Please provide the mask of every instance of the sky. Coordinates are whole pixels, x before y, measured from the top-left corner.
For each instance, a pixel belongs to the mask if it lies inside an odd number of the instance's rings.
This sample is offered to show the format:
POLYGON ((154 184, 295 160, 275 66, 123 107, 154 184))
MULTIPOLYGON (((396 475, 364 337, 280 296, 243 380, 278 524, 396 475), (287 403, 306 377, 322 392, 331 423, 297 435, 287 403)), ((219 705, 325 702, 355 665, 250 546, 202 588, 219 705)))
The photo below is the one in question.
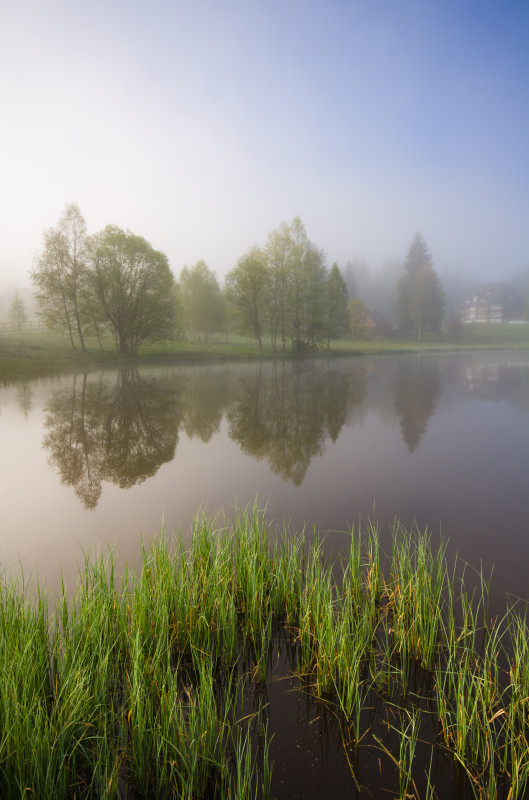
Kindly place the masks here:
POLYGON ((92 233, 111 223, 133 231, 167 254, 175 276, 202 258, 221 280, 249 247, 265 244, 269 231, 299 215, 311 241, 325 252, 328 265, 362 257, 372 271, 380 270, 388 259, 403 259, 416 231, 426 239, 439 274, 456 271, 484 280, 507 278, 529 266, 529 2, 523 0, 177 0, 0 0, 0 285, 25 286, 42 245, 43 230, 57 223, 67 203, 77 202, 92 233))

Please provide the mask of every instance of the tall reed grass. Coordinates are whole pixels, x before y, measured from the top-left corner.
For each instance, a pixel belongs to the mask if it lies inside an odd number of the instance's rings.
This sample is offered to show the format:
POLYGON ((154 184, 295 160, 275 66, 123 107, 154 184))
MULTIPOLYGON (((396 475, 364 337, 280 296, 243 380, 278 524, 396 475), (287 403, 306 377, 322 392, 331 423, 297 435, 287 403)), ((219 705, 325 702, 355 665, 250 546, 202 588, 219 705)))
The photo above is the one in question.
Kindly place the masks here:
MULTIPOLYGON (((427 722, 437 721, 428 745, 451 755, 477 798, 524 798, 529 778, 528 706, 529 702, 529 638, 525 610, 511 607, 501 620, 488 620, 488 582, 478 573, 477 590, 466 590, 465 569, 448 565, 445 542, 434 548, 429 534, 394 526, 391 552, 383 555, 377 526, 351 531, 349 548, 341 564, 329 562, 320 538, 309 546, 303 534, 271 535, 264 517, 256 508, 239 513, 229 522, 197 518, 189 547, 181 536, 159 536, 143 553, 140 573, 117 576, 112 553, 95 563, 85 562, 72 598, 63 586, 53 609, 43 592, 29 592, 25 580, 3 577, 0 590, 0 796, 7 798, 267 798, 275 795, 272 758, 273 741, 266 708, 255 688, 267 684, 274 668, 273 652, 283 647, 303 689, 338 714, 348 761, 350 748, 375 747, 399 768, 394 791, 401 797, 418 796, 416 747, 427 722), (391 726, 399 742, 393 747, 370 733, 373 704, 397 710, 401 724, 391 726), (248 695, 257 704, 248 712, 248 695)), ((436 797, 430 757, 426 795, 436 797)))

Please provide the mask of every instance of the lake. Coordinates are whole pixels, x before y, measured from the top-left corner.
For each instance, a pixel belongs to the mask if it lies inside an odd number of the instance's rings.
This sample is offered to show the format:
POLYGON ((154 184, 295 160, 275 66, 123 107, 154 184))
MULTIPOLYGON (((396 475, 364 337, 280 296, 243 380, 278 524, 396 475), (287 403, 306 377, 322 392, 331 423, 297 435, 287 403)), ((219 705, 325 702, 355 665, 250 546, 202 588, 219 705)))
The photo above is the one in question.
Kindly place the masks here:
MULTIPOLYGON (((429 529, 435 542, 441 535, 449 539, 449 552, 493 575, 492 607, 501 612, 507 596, 529 598, 528 555, 529 354, 521 352, 476 353, 337 359, 155 368, 72 375, 45 380, 7 384, 0 388, 0 559, 5 569, 36 574, 54 593, 61 573, 72 583, 86 552, 97 554, 114 545, 120 563, 138 564, 141 536, 147 543, 157 529, 188 531, 199 507, 210 513, 223 510, 226 515, 259 499, 270 523, 326 532, 326 552, 335 556, 347 542, 346 529, 377 519, 385 543, 393 520, 429 529)), ((276 798, 358 796, 341 748, 341 731, 334 714, 326 714, 307 697, 291 691, 293 682, 273 682, 269 686, 276 798)), ((368 750, 361 768, 384 797, 387 777, 378 771, 376 751, 368 750)), ((449 796, 471 797, 469 785, 454 788, 454 772, 445 769, 442 753, 436 768, 449 796)))
POLYGON ((99 552, 110 542, 122 560, 137 563, 140 535, 148 540, 155 530, 187 529, 197 509, 232 511, 256 500, 268 508, 268 520, 328 532, 328 547, 339 549, 348 526, 375 516, 384 530, 396 517, 406 525, 416 523, 448 538, 452 552, 489 573, 494 566, 494 587, 528 598, 529 512, 528 472, 529 436, 529 357, 526 353, 504 352, 361 358, 163 368, 70 375, 57 379, 11 384, 0 389, 0 435, 3 457, 0 464, 0 559, 7 568, 21 561, 26 572, 34 571, 52 587, 57 586, 60 564, 67 576, 75 576, 84 551, 99 552))

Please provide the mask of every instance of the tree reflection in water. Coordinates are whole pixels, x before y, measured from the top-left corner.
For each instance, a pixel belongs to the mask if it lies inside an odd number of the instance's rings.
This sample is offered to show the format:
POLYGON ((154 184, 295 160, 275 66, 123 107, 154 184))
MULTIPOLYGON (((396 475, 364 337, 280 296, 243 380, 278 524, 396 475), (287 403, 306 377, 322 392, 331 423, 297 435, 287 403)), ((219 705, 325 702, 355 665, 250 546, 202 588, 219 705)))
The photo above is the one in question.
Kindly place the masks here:
POLYGON ((239 381, 234 399, 227 412, 230 438, 238 443, 244 453, 267 460, 273 472, 299 486, 303 481, 312 458, 322 453, 325 440, 330 439, 335 442, 347 418, 350 396, 356 396, 361 403, 364 372, 358 369, 346 372, 331 369, 327 363, 309 362, 276 362, 271 365, 258 364, 254 375, 246 376, 239 381), (353 381, 356 385, 355 390, 350 389, 353 381))
POLYGON ((86 508, 96 508, 104 480, 123 488, 128 488, 155 474, 162 464, 174 459, 180 428, 190 437, 197 437, 206 443, 218 431, 224 414, 229 424, 229 435, 246 454, 258 459, 265 459, 274 472, 298 486, 302 483, 312 458, 322 453, 326 439, 336 442, 350 409, 363 401, 365 370, 358 367, 334 368, 327 362, 259 363, 252 374, 241 376, 238 370, 207 368, 175 371, 153 376, 132 369, 119 371, 116 376, 103 374, 96 381, 85 374, 76 374, 69 389, 62 388, 54 393, 47 407, 45 447, 49 452, 49 463, 57 469, 64 483, 73 487, 86 508))
POLYGON ((394 385, 395 391, 395 409, 400 418, 400 424, 402 435, 410 453, 416 450, 425 432, 442 393, 443 383, 438 360, 422 360, 419 356, 418 359, 398 361, 398 370, 394 385))
POLYGON ((102 481, 109 481, 123 488, 136 484, 155 474, 161 465, 174 457, 178 439, 180 402, 177 378, 169 376, 145 377, 134 369, 120 370, 113 382, 102 375, 98 382, 89 381, 86 374, 74 376, 70 390, 63 388, 54 393, 48 406, 45 424, 48 431, 43 444, 49 451, 49 463, 57 468, 64 483, 72 486, 86 508, 95 508, 101 494, 102 481))
POLYGON ((196 367, 186 373, 181 379, 182 421, 185 432, 189 438, 198 438, 206 444, 219 430, 223 415, 228 399, 230 370, 228 366, 222 369, 212 369, 208 367, 196 367))

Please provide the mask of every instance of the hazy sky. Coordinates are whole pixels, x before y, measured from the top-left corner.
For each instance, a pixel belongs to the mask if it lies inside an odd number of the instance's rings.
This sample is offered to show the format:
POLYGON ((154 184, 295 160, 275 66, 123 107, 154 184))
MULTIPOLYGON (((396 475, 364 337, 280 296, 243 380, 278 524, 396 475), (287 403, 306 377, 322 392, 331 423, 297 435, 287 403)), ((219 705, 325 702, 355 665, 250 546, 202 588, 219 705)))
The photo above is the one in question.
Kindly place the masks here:
POLYGON ((174 273, 202 258, 221 278, 251 244, 264 244, 270 229, 299 214, 312 241, 326 252, 328 264, 362 256, 374 271, 389 258, 403 258, 416 230, 427 239, 437 270, 507 277, 529 265, 529 3, 524 0, 192 0, 0 0, 0 286, 8 279, 24 285, 45 228, 55 224, 67 203, 77 201, 92 233, 111 222, 141 235, 168 255, 174 273))

